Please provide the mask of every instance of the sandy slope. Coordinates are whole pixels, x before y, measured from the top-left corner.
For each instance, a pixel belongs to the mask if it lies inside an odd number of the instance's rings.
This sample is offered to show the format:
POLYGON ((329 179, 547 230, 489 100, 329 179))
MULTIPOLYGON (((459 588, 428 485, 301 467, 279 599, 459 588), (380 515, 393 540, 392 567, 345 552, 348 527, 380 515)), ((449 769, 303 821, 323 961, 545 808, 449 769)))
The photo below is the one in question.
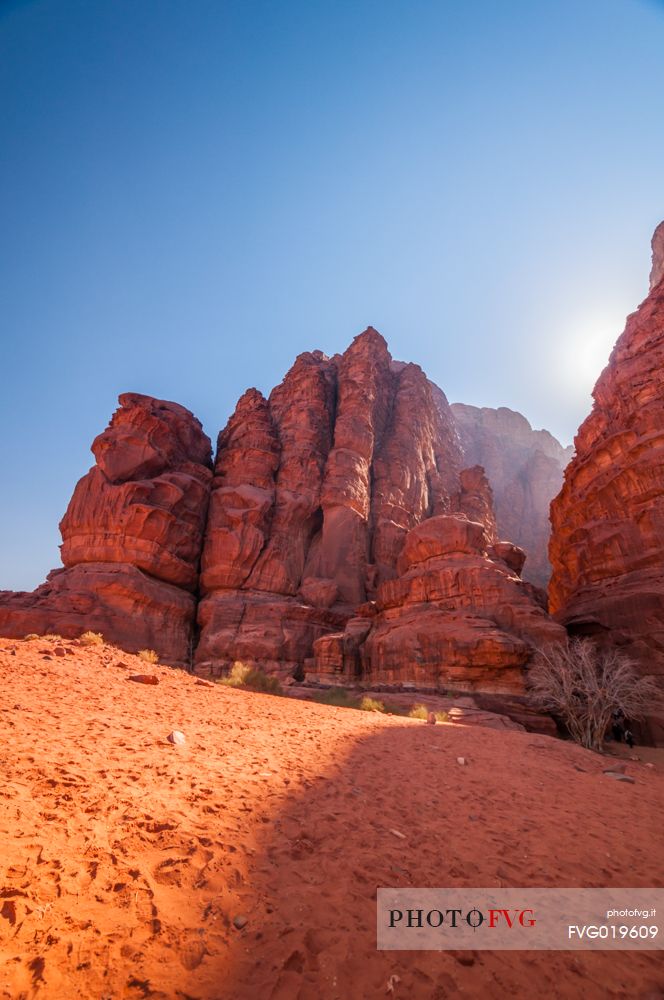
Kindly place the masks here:
POLYGON ((362 997, 441 998, 451 996, 664 997, 662 953, 378 953, 375 949, 375 888, 382 885, 456 886, 509 885, 663 885, 664 777, 660 769, 629 762, 635 785, 612 781, 601 774, 605 761, 574 746, 531 734, 426 724, 198 684, 183 672, 150 666, 118 650, 43 639, 20 642, 0 641, 0 694, 3 780, 0 789, 0 997, 114 998, 135 997, 347 1000, 362 997), (134 671, 158 674, 159 686, 144 686, 127 680, 134 671), (173 747, 165 738, 174 727, 186 732, 186 747, 173 747), (73 651, 61 657, 51 655, 58 644, 73 651), (235 917, 247 918, 242 930, 233 925, 235 917))

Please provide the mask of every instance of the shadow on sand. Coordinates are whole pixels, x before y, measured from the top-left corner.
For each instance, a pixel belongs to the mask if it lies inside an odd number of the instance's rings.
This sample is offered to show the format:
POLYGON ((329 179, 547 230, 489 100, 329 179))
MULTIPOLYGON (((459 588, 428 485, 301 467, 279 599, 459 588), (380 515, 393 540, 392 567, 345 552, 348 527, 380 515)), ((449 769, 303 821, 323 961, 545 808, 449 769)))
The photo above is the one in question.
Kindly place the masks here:
POLYGON ((248 867, 247 925, 233 935, 230 966, 220 969, 218 1000, 354 1000, 367 997, 415 998, 478 997, 661 997, 664 979, 657 953, 615 952, 377 952, 375 929, 375 888, 385 886, 423 887, 663 885, 661 860, 652 844, 653 820, 644 788, 603 780, 600 759, 572 745, 522 733, 503 733, 452 726, 388 724, 353 744, 345 757, 314 779, 265 824, 248 867), (629 791, 629 826, 610 821, 626 809, 625 791, 629 791))

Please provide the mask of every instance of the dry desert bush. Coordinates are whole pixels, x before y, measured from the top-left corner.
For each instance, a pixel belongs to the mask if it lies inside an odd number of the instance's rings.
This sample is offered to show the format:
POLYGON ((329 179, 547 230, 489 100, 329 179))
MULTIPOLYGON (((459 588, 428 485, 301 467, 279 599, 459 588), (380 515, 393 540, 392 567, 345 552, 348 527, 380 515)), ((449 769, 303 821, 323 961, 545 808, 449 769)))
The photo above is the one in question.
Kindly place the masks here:
POLYGON ((152 663, 159 663, 159 655, 155 650, 151 649, 141 649, 137 654, 139 658, 140 658, 147 662, 152 663))
POLYGON ((615 648, 599 648, 591 639, 571 639, 566 643, 562 643, 539 650, 529 674, 530 698, 534 706, 549 712, 563 721, 573 739, 585 747, 601 752, 604 738, 615 713, 634 721, 642 720, 659 700, 661 696, 658 688, 650 678, 639 676, 633 668, 632 662, 615 648))
MULTIPOLYGON (((417 704, 411 708, 408 714, 408 718, 427 720, 431 710, 422 704, 417 704)), ((447 722, 449 718, 447 711, 435 711, 433 713, 438 723, 439 722, 447 722)))
POLYGON ((89 631, 85 631, 79 638, 79 642, 83 645, 102 645, 104 642, 104 636, 100 633, 89 631))
POLYGON ((269 675, 258 668, 250 666, 236 660, 228 676, 221 681, 227 686, 248 688, 255 691, 278 695, 283 692, 278 678, 269 675))
POLYGON ((385 713, 385 705, 382 701, 365 696, 360 701, 358 708, 363 711, 385 713))

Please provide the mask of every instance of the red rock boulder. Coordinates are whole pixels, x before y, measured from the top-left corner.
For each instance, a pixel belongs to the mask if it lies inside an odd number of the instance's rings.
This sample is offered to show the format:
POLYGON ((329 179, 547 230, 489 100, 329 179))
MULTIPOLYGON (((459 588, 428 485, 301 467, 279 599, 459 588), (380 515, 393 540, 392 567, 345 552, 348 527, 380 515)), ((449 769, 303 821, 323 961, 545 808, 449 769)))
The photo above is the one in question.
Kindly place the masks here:
POLYGON ((107 429, 95 439, 91 448, 98 463, 78 483, 60 527, 63 539, 61 550, 65 567, 92 562, 128 563, 161 580, 194 591, 198 582, 198 569, 212 476, 210 444, 199 423, 186 409, 177 404, 127 392, 119 397, 120 407, 115 413, 107 429))
POLYGON ((42 586, 32 593, 0 593, 0 634, 15 636, 48 631, 72 637, 86 630, 100 631, 106 639, 132 652, 144 647, 156 650, 165 662, 183 665, 192 661, 198 570, 212 477, 210 443, 193 414, 176 404, 129 392, 119 398, 120 405, 107 428, 92 445, 97 463, 79 482, 60 526, 63 538, 62 556, 66 569, 53 572, 42 586))
POLYGON ((315 664, 310 676, 322 683, 409 686, 433 690, 479 691, 525 695, 525 670, 537 648, 565 639, 565 630, 552 621, 504 559, 491 559, 485 527, 460 515, 441 515, 425 521, 408 533, 399 562, 400 577, 383 582, 378 589, 374 618, 351 620, 344 633, 322 637, 314 644, 315 664))

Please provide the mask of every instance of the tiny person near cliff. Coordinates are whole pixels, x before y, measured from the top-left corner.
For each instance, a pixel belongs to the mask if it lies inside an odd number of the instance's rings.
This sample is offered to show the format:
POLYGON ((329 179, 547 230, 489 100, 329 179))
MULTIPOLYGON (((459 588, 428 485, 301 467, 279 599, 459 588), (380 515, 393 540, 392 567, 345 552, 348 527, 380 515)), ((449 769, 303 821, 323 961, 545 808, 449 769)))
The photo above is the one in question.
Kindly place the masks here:
POLYGON ((620 712, 616 711, 613 715, 612 732, 613 740, 616 742, 621 742, 624 734, 624 725, 623 718, 620 712))

